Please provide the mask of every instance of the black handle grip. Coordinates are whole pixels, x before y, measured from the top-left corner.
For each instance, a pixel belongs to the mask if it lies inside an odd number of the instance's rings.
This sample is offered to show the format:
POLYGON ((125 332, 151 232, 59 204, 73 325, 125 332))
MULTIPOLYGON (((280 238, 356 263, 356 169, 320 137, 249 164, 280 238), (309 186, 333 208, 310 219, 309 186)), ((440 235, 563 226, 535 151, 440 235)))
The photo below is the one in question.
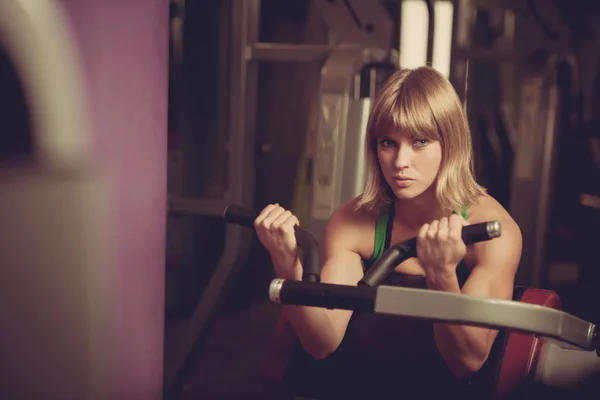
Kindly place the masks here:
POLYGON ((492 239, 501 236, 501 226, 499 221, 490 221, 466 226, 462 227, 462 238, 463 242, 467 245, 483 241, 491 240, 492 239))
POLYGON ((225 209, 223 215, 225 222, 231 223, 243 226, 250 228, 254 228, 254 220, 258 217, 259 213, 244 207, 234 204, 229 204, 225 209))
MULTIPOLYGON (((395 268, 397 265, 406 260, 417 256, 416 243, 416 237, 390 247, 372 266, 358 283, 360 285, 366 285, 372 287, 378 286, 395 268)), ((499 221, 490 221, 466 226, 462 228, 462 240, 467 245, 492 239, 501 236, 501 226, 499 221)))
POLYGON ((305 282, 280 279, 274 279, 269 288, 269 297, 272 302, 282 304, 321 307, 329 309, 344 309, 349 310, 373 312, 374 308, 376 292, 376 288, 325 283, 305 282))
MULTIPOLYGON (((312 234, 297 225, 295 228, 295 234, 298 246, 302 251, 304 256, 302 281, 320 282, 320 249, 317 241, 312 234)), ((244 226, 250 228, 254 228, 254 221, 259 214, 255 211, 235 204, 229 204, 225 209, 223 215, 226 222, 244 226)))

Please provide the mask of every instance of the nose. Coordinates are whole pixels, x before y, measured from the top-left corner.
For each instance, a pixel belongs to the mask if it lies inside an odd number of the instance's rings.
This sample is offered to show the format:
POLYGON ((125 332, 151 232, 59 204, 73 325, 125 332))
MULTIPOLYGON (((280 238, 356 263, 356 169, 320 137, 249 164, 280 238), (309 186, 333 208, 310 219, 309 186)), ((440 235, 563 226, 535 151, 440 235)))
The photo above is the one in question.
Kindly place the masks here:
POLYGON ((396 157, 395 155, 394 165, 398 170, 402 170, 410 166, 412 158, 413 152, 411 146, 404 144, 400 144, 397 148, 396 157))

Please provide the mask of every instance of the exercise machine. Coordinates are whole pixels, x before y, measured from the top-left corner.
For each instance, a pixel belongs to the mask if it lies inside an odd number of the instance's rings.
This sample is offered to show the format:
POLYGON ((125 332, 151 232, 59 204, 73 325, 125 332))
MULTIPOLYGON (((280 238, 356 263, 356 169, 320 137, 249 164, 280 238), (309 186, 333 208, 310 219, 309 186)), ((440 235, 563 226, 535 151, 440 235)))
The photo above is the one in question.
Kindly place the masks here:
MULTIPOLYGON (((223 208, 231 201, 249 207, 253 203, 255 140, 254 129, 256 114, 255 110, 257 87, 257 62, 248 56, 248 47, 258 40, 260 2, 232 0, 229 17, 222 21, 229 32, 226 55, 228 76, 221 76, 219 84, 226 84, 227 89, 220 100, 225 107, 219 111, 228 113, 220 121, 228 121, 226 126, 218 126, 219 136, 227 139, 218 145, 217 151, 226 153, 224 186, 216 196, 205 195, 197 196, 175 191, 168 195, 168 211, 170 215, 185 218, 212 218, 218 220, 223 208)), ((251 236, 238 226, 230 225, 225 227, 221 252, 214 266, 206 273, 207 266, 198 265, 193 268, 204 268, 202 273, 206 275, 206 282, 192 308, 187 310, 184 318, 178 318, 165 326, 165 358, 164 385, 167 392, 173 388, 185 369, 186 361, 193 363, 193 350, 199 347, 212 319, 223 302, 227 292, 249 253, 251 245, 251 236)), ((186 13, 204 4, 185 4, 186 13)), ((193 131, 194 135, 204 146, 202 132, 193 131)), ((193 262, 201 263, 198 258, 191 257, 193 262)), ((218 6, 222 7, 224 3, 218 2, 218 6)))
MULTIPOLYGON (((2 327, 0 391, 0 398, 57 398, 118 399, 115 343, 112 330, 116 308, 114 286, 117 272, 110 206, 110 182, 102 169, 90 161, 92 141, 86 94, 84 90, 84 69, 79 60, 75 36, 62 5, 51 1, 2 0, 0 4, 0 39, 3 67, 10 63, 12 73, 2 77, 19 81, 27 121, 3 119, 3 149, 5 153, 0 171, 0 234, 2 241, 0 248, 0 323, 2 327), (12 143, 29 143, 14 156, 12 143), (15 132, 26 137, 14 137, 15 132)), ((10 90, 1 97, 8 102, 17 102, 16 98, 10 90)))
MULTIPOLYGON (((493 371, 491 380, 486 381, 488 395, 501 400, 528 393, 531 386, 572 390, 589 379, 600 376, 600 354, 597 325, 560 310, 560 300, 555 293, 541 289, 523 288, 515 290, 516 296, 512 301, 454 294, 411 287, 390 286, 384 282, 398 263, 416 255, 415 238, 392 246, 372 267, 356 286, 319 283, 319 263, 317 241, 306 231, 297 226, 296 231, 299 246, 307 256, 302 263, 305 269, 302 282, 274 278, 269 288, 269 298, 273 303, 340 309, 413 319, 496 328, 504 331, 495 344, 497 358, 485 369, 493 371)), ((290 351, 294 338, 289 326, 280 325, 276 329, 267 362, 272 361, 280 365, 267 366, 266 377, 271 385, 277 384, 280 388, 291 382, 292 390, 298 389, 298 380, 302 380, 302 375, 312 376, 305 358, 294 357, 290 351), (293 373, 286 372, 294 362, 293 373)), ((467 245, 481 240, 492 240, 501 235, 501 228, 497 220, 464 227, 463 239, 467 245)), ((223 214, 227 222, 251 227, 256 213, 230 204, 223 214)), ((291 393, 286 394, 312 398, 316 393, 291 393)), ((334 370, 325 369, 319 373, 335 374, 334 370)), ((376 382, 367 382, 364 387, 373 387, 376 382)), ((312 390, 323 391, 322 387, 311 386, 312 390)), ((358 363, 351 368, 361 368, 358 363)))
POLYGON ((168 8, 163 0, 124 3, 87 0, 4 0, 0 2, 0 58, 3 84, 0 88, 2 145, 0 173, 1 264, 0 281, 1 369, 0 398, 15 399, 96 399, 159 398, 162 392, 164 245, 166 121, 168 8), (17 136, 26 144, 17 151, 8 142, 17 136), (21 118, 14 118, 10 109, 20 110, 21 118))

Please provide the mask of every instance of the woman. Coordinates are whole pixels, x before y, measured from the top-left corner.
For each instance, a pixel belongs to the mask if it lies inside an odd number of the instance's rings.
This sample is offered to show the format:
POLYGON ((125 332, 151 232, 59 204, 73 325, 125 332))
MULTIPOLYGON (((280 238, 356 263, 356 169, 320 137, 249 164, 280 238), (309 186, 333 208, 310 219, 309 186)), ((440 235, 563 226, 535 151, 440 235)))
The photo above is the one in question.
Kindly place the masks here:
MULTIPOLYGON (((517 225, 504 208, 476 183, 473 175, 471 134, 461 103, 452 85, 437 71, 428 67, 421 67, 413 70, 399 69, 386 83, 379 93, 368 122, 366 138, 368 177, 364 193, 340 206, 331 216, 324 234, 322 282, 356 285, 372 262, 390 245, 416 236, 418 258, 410 259, 397 266, 394 272, 406 276, 423 276, 426 287, 433 290, 511 300, 515 274, 521 255, 521 234, 517 225), (499 219, 502 227, 502 237, 479 243, 467 248, 461 239, 462 225, 499 219)), ((481 369, 489 354, 497 334, 496 330, 440 323, 432 326, 434 346, 452 375, 458 379, 467 379, 481 369)), ((285 311, 305 351, 316 359, 324 359, 332 355, 341 344, 352 316, 352 311, 289 306, 285 311)), ((292 227, 300 223, 292 213, 276 204, 265 207, 255 221, 255 227, 261 242, 269 252, 278 277, 300 280, 302 268, 292 227)))

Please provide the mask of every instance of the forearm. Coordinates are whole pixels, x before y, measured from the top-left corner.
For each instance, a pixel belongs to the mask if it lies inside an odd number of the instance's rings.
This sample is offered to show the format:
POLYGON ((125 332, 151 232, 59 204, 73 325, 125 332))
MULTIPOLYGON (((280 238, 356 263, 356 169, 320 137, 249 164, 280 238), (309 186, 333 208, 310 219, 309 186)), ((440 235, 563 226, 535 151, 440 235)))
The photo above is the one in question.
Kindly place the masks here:
MULTIPOLYGON (((303 348, 307 353, 317 359, 321 359, 326 357, 337 349, 343 337, 344 331, 340 333, 341 327, 339 315, 333 313, 342 313, 346 314, 351 312, 340 310, 327 310, 323 308, 302 306, 284 305, 284 312, 294 331, 298 337, 303 348), (335 320, 339 324, 334 324, 335 320)), ((290 280, 302 280, 302 266, 300 261, 298 260, 292 269, 288 269, 286 273, 282 274, 278 274, 280 278, 290 280)), ((283 270, 276 266, 276 270, 282 271, 283 270)))
MULTIPOLYGON (((489 330, 484 328, 463 325, 459 325, 444 323, 434 323, 434 337, 439 351, 450 369, 457 378, 466 378, 479 370, 485 361, 489 353, 488 340, 489 330)), ((456 275, 444 277, 428 277, 427 281, 428 287, 433 290, 439 290, 447 292, 460 294, 461 290, 456 275)))
POLYGON ((285 306, 285 312, 304 350, 313 357, 317 359, 322 359, 328 356, 335 351, 341 342, 343 335, 339 335, 332 322, 330 315, 332 311, 317 307, 295 306, 285 306))
POLYGON ((278 278, 289 280, 302 280, 302 275, 303 271, 301 261, 297 258, 292 268, 286 265, 285 266, 285 261, 282 261, 273 256, 270 257, 272 261, 278 278))

